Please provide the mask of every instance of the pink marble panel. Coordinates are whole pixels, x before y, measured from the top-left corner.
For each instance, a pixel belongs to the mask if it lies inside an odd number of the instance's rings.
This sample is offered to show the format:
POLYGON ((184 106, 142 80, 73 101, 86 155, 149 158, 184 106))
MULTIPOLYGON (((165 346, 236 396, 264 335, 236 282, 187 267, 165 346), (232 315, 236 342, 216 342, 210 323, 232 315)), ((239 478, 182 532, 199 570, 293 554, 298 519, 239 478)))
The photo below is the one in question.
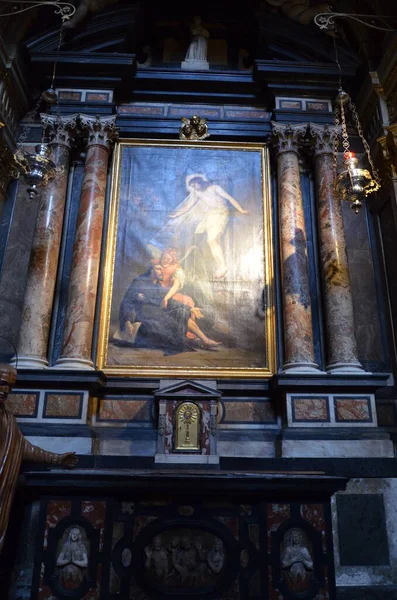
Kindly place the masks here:
POLYGON ((293 397, 291 398, 293 414, 293 422, 302 421, 329 422, 328 397, 314 398, 293 397))
POLYGON ((372 422, 372 417, 370 403, 370 399, 365 397, 363 398, 338 398, 334 398, 335 406, 336 419, 338 422, 343 421, 357 421, 372 422))
POLYGON ((284 109, 301 110, 302 106, 302 102, 298 100, 294 101, 286 100, 281 100, 280 102, 280 106, 283 110, 284 109))
POLYGON ((109 100, 109 95, 108 93, 88 92, 87 91, 86 100, 89 101, 108 102, 109 100))
POLYGON ((59 93, 59 99, 64 100, 80 101, 81 97, 81 92, 61 91, 59 93))
POLYGON ((6 404, 7 408, 16 416, 25 416, 34 417, 37 413, 38 393, 15 393, 9 395, 6 404))
POLYGON ((322 504, 301 504, 301 514, 302 518, 309 522, 316 530, 320 532, 322 537, 322 541, 323 551, 326 552, 326 529, 324 515, 324 508, 322 504))
POLYGON ((223 406, 224 406, 225 414, 223 421, 235 423, 242 422, 262 423, 269 422, 274 423, 276 418, 275 410, 270 402, 244 402, 224 401, 223 406))
POLYGON ((82 394, 47 394, 46 397, 45 411, 43 416, 48 418, 53 417, 75 418, 79 418, 81 410, 82 394))
POLYGON ((271 552, 271 533, 277 530, 281 523, 290 517, 290 504, 278 504, 274 503, 267 505, 267 524, 268 546, 268 551, 271 552))
POLYGON ((138 106, 131 105, 127 106, 122 106, 118 108, 118 113, 123 114, 137 114, 137 115, 141 114, 146 115, 161 116, 163 115, 164 107, 160 106, 138 106))
POLYGON ((257 120, 260 119, 266 119, 269 117, 269 113, 265 111, 259 110, 225 110, 225 118, 237 118, 257 120))
POLYGON ((321 111, 325 111, 329 112, 329 106, 327 102, 313 102, 308 101, 307 104, 307 110, 317 112, 321 111))
POLYGON ((105 420, 116 421, 151 421, 151 412, 152 402, 148 400, 139 400, 131 398, 127 400, 105 399, 101 399, 99 403, 98 417, 101 421, 105 420))
POLYGON ((60 501, 51 501, 48 503, 46 521, 44 536, 43 547, 46 548, 48 541, 48 533, 49 529, 53 528, 64 518, 70 516, 71 512, 71 501, 58 500, 60 501))
POLYGON ((106 502, 102 501, 83 501, 81 505, 81 512, 82 516, 86 518, 94 527, 100 531, 100 552, 103 548, 103 541, 105 520, 106 508, 106 502))

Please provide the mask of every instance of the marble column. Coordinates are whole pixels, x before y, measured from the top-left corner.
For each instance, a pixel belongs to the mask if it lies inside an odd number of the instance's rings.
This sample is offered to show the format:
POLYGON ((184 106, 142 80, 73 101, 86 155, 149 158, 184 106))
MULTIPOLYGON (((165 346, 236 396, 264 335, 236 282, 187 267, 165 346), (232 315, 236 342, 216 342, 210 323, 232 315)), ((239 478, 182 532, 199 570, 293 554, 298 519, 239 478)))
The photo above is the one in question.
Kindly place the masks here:
POLYGON ((327 337, 327 371, 334 373, 365 373, 357 358, 358 354, 354 330, 354 320, 352 300, 341 204, 334 192, 334 174, 333 153, 334 141, 337 131, 335 127, 310 124, 310 131, 315 141, 315 167, 321 264, 324 287, 324 294, 327 337))
POLYGON ((306 242, 306 233, 300 177, 298 154, 299 143, 307 130, 307 126, 302 124, 286 125, 272 122, 272 127, 277 149, 277 164, 282 270, 284 337, 285 347, 284 372, 314 372, 318 373, 319 369, 315 361, 314 352, 311 303, 309 283, 309 273, 306 242))
POLYGON ((56 364, 57 368, 72 369, 92 369, 92 342, 99 271, 105 200, 108 164, 111 147, 116 137, 115 116, 104 117, 80 115, 80 121, 88 136, 87 152, 74 245, 63 342, 61 355, 56 364))
POLYGON ((41 119, 47 135, 50 139, 51 159, 57 166, 57 175, 46 187, 42 188, 30 258, 27 277, 18 346, 18 366, 22 368, 33 369, 48 367, 47 354, 47 349, 50 330, 53 301, 63 224, 70 158, 71 146, 75 132, 77 115, 73 115, 60 119, 52 115, 42 114, 41 119))

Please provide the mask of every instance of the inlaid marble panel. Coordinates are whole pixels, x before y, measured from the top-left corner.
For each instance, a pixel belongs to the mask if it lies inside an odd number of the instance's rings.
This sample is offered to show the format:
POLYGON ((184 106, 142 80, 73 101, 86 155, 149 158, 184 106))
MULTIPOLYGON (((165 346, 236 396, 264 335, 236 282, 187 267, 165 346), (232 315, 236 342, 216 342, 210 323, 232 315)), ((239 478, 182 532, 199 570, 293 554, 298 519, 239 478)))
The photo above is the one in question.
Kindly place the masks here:
POLYGON ((254 402, 249 401, 245 402, 233 401, 224 401, 223 404, 224 415, 222 419, 222 423, 275 423, 276 417, 274 406, 269 402, 254 402))
POLYGON ((335 405, 335 417, 337 422, 343 421, 347 422, 351 421, 372 422, 372 414, 369 397, 358 398, 342 397, 335 397, 334 401, 335 405))
POLYGON ((328 398, 326 395, 323 397, 292 397, 292 408, 293 420, 294 422, 303 421, 328 422, 330 421, 328 398))
POLYGON ((27 393, 19 392, 21 393, 10 394, 6 403, 7 408, 17 417, 22 417, 26 416, 33 417, 37 416, 39 393, 27 393))
POLYGON ((45 400, 44 417, 73 418, 79 418, 81 414, 83 398, 83 394, 61 394, 47 393, 45 396, 45 400))
POLYGON ((98 421, 121 421, 128 422, 132 421, 141 422, 152 422, 151 412, 153 403, 152 400, 140 400, 131 398, 127 400, 113 399, 102 399, 99 401, 98 412, 98 421))

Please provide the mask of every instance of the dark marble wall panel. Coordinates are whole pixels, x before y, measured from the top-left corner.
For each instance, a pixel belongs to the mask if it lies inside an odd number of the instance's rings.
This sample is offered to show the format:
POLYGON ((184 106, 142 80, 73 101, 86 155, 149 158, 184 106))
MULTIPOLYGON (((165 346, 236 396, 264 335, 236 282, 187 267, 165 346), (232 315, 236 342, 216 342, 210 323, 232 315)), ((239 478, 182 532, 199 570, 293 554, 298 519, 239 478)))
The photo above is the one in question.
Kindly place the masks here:
MULTIPOLYGON (((391 306, 391 318, 394 330, 394 335, 396 335, 397 329, 397 263, 396 259, 397 249, 397 228, 393 212, 392 201, 389 195, 389 197, 378 214, 379 221, 381 232, 383 255, 387 281, 387 285, 391 306)), ((390 343, 393 344, 392 334, 391 336, 390 343)))
POLYGON ((370 245, 366 213, 363 208, 357 216, 347 203, 343 202, 342 206, 352 293, 354 311, 355 331, 359 354, 359 359, 367 370, 381 369, 385 361, 385 355, 382 343, 382 336, 380 320, 380 309, 377 298, 377 287, 374 271, 376 267, 373 263, 370 245))
POLYGON ((17 346, 18 336, 26 282, 27 273, 38 207, 39 196, 32 200, 28 200, 26 193, 26 184, 21 181, 18 188, 13 214, 4 255, 3 266, 0 283, 0 325, 1 335, 7 337, 17 346))
POLYGON ((390 565, 387 535, 385 511, 382 494, 343 494, 337 496, 337 507, 340 562, 341 566, 367 566, 390 565))

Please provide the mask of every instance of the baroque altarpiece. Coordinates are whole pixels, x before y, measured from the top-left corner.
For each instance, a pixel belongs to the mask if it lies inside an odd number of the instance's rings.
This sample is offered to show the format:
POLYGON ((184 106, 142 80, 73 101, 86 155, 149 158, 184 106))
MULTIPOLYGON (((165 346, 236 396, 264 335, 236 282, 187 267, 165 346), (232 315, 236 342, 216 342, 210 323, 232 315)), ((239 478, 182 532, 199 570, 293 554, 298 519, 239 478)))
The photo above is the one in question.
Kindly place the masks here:
MULTIPOLYGON (((397 597, 395 511, 396 364, 394 333, 397 297, 394 253, 397 248, 395 119, 397 34, 342 20, 336 31, 322 31, 313 20, 329 8, 309 1, 203 2, 193 8, 182 2, 81 0, 62 24, 54 6, 41 6, 6 17, 0 3, 0 200, 0 340, 1 360, 17 369, 13 391, 0 384, 2 418, 47 464, 29 462, 29 453, 19 452, 12 485, 14 496, 0 563, 0 587, 6 600, 169 600, 188 598, 222 600, 323 600, 397 597), (334 180, 342 162, 334 146, 341 131, 335 123, 334 100, 342 81, 357 107, 383 187, 356 213, 335 194, 334 180), (29 187, 28 177, 18 176, 14 153, 31 156, 37 144, 45 144, 53 165, 45 185, 29 187)), ((385 2, 367 2, 365 11, 353 0, 349 12, 391 13, 385 2)), ((348 129, 353 152, 364 154, 356 131, 348 129)), ((0 463, 8 460, 10 448, 0 439, 0 463)), ((0 483, 0 508, 10 489, 0 483)))

